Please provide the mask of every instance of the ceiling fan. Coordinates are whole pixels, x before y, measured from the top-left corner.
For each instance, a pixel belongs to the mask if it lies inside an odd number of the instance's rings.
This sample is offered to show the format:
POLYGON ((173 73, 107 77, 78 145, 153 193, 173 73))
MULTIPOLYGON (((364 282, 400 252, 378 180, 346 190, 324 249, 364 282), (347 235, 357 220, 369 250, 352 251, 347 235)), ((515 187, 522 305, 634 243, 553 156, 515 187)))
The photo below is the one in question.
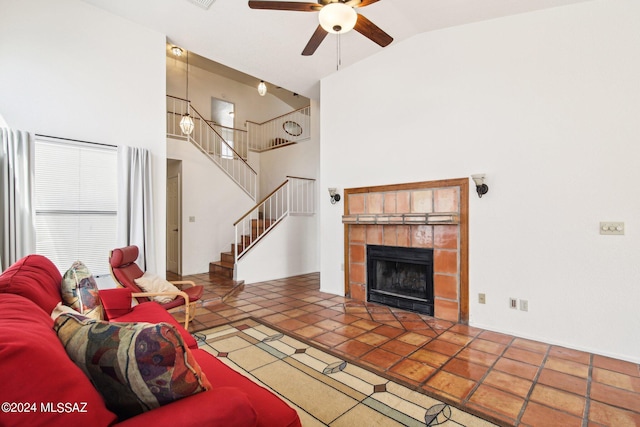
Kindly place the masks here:
POLYGON ((380 0, 318 0, 318 3, 287 1, 258 1, 250 0, 248 4, 251 9, 260 9, 307 12, 320 12, 319 17, 320 23, 301 54, 308 57, 314 53, 328 33, 341 34, 353 29, 383 47, 388 46, 394 39, 364 16, 356 12, 355 8, 365 7, 380 0))

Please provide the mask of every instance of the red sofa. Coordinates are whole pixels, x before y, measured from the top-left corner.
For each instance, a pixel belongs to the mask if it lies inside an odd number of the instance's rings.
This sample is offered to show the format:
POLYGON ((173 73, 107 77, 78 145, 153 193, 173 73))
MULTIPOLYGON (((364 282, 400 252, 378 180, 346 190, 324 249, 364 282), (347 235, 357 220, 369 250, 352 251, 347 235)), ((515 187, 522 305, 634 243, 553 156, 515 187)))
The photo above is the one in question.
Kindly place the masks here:
POLYGON ((209 390, 176 401, 122 421, 107 409, 101 396, 79 367, 70 359, 52 327, 54 322, 49 314, 61 300, 60 288, 61 276, 55 265, 43 256, 30 255, 17 262, 0 275, 0 402, 0 426, 71 426, 75 425, 96 426, 174 426, 179 425, 293 427, 301 426, 297 413, 277 396, 234 371, 208 352, 198 349, 195 339, 157 303, 147 302, 131 308, 127 290, 119 289, 99 292, 112 322, 167 322, 173 324, 183 337, 191 352, 212 386, 209 390))

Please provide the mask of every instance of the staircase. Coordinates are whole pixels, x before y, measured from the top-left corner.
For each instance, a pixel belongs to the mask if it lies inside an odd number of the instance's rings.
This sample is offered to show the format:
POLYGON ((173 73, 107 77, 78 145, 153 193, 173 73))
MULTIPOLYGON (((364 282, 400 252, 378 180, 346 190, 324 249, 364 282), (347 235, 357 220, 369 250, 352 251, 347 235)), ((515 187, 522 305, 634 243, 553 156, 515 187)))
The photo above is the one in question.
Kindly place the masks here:
POLYGON ((230 247, 230 251, 220 253, 220 261, 211 262, 209 266, 209 272, 226 278, 232 279, 234 278, 235 256, 236 253, 243 253, 246 247, 252 244, 250 243, 256 241, 274 225, 276 221, 272 219, 261 220, 259 219, 251 219, 251 234, 243 236, 239 239, 240 241, 238 244, 232 243, 230 247))
POLYGON ((220 134, 211 123, 206 120, 187 100, 167 95, 167 137, 186 140, 190 142, 212 161, 236 183, 255 202, 258 190, 257 173, 247 162, 220 134), (191 116, 194 122, 194 128, 191 134, 185 136, 179 125, 181 118, 187 114, 191 116))
POLYGON ((231 243, 231 250, 227 252, 222 252, 220 261, 210 263, 209 272, 228 278, 235 279, 235 266, 238 261, 279 223, 290 215, 313 215, 315 211, 315 180, 307 178, 287 177, 287 179, 243 216, 234 223, 235 229, 235 243, 231 243))
MULTIPOLYGON (((262 123, 247 122, 248 132, 239 133, 237 129, 224 128, 216 125, 202 117, 188 100, 167 95, 167 137, 184 140, 191 143, 220 168, 255 201, 258 189, 257 173, 246 161, 248 151, 261 152, 296 143, 310 138, 310 106, 302 108, 262 123), (185 135, 179 127, 180 120, 185 115, 190 115, 195 123, 192 134, 185 135), (222 135, 232 135, 235 147, 227 142, 222 135)), ((244 255, 274 227, 288 215, 313 215, 315 211, 315 179, 288 177, 285 181, 234 223, 235 231, 235 243, 231 244, 230 251, 220 253, 220 261, 210 263, 208 272, 229 279, 235 279, 235 266, 239 259, 244 255)))

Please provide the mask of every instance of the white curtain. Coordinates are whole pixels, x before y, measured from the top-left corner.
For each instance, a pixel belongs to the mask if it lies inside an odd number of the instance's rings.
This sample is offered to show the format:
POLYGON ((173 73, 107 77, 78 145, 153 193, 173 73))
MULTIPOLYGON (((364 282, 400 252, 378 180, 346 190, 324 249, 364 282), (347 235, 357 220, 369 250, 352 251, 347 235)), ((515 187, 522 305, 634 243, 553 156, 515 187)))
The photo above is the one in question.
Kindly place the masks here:
POLYGON ((0 128, 0 210, 2 214, 0 221, 0 271, 2 271, 18 260, 27 255, 35 252, 36 243, 35 234, 35 214, 33 197, 34 173, 34 135, 24 131, 13 130, 6 128, 0 128))
POLYGON ((151 156, 148 150, 140 148, 121 146, 118 149, 118 226, 117 241, 119 247, 134 245, 138 246, 140 253, 137 263, 143 271, 156 272, 155 251, 154 240, 151 156))

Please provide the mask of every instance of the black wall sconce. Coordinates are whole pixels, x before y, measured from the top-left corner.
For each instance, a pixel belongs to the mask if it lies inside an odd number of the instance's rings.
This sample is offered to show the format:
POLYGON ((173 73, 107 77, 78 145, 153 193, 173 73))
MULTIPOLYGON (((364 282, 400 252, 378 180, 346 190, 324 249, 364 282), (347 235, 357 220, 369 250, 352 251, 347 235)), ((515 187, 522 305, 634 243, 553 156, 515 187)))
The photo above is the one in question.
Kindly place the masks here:
POLYGON ((488 192, 489 188, 485 182, 485 174, 476 174, 471 176, 476 186, 477 193, 480 198, 482 198, 482 196, 488 192))
POLYGON ((334 204, 337 202, 339 202, 341 198, 340 196, 341 195, 337 193, 337 189, 335 188, 329 188, 328 191, 329 191, 331 203, 334 204))

